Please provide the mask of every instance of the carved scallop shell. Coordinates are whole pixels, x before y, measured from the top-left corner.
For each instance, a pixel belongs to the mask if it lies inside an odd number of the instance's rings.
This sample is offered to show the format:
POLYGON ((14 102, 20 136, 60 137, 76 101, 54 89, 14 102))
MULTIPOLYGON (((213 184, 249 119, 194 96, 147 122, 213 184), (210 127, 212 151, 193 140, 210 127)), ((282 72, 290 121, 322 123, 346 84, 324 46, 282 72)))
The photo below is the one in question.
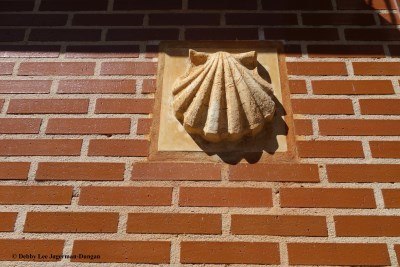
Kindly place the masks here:
POLYGON ((210 142, 237 141, 243 137, 249 135, 253 136, 261 131, 265 123, 272 120, 275 110, 275 104, 271 97, 273 93, 272 86, 258 75, 257 68, 257 55, 255 51, 238 54, 232 54, 225 52, 219 52, 210 54, 189 50, 189 56, 190 64, 186 73, 177 79, 173 86, 173 106, 177 119, 181 122, 188 133, 198 135, 210 142))

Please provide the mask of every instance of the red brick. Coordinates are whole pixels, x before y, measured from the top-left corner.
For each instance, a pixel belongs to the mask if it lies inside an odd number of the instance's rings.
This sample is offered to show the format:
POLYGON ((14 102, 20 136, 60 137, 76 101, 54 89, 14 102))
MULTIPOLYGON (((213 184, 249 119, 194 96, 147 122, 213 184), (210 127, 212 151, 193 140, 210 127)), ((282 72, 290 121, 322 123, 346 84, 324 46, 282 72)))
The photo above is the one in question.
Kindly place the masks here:
POLYGON ((169 1, 161 0, 152 0, 152 2, 148 2, 147 0, 115 0, 114 5, 114 9, 117 10, 162 10, 181 9, 182 7, 182 1, 180 0, 167 0, 169 1))
POLYGON ((333 41, 339 39, 338 31, 334 28, 266 28, 264 31, 266 40, 277 40, 298 41, 333 41))
POLYGON ((0 155, 3 156, 79 156, 81 151, 82 144, 82 140, 60 139, 2 139, 0 142, 0 155))
POLYGON ((109 41, 139 41, 160 40, 179 40, 179 29, 175 28, 137 28, 135 29, 108 29, 106 40, 109 41))
POLYGON ((280 191, 281 207, 288 208, 361 208, 365 209, 368 208, 376 208, 373 190, 371 189, 362 189, 340 188, 281 188, 280 191))
POLYGON ((129 134, 130 130, 131 120, 127 118, 51 118, 49 120, 46 132, 48 134, 103 134, 107 135, 118 134, 129 134))
POLYGON ((341 182, 345 183, 352 182, 362 183, 369 182, 388 182, 386 183, 399 182, 400 180, 400 165, 390 164, 337 164, 333 165, 327 165, 327 169, 328 177, 330 182, 341 182))
POLYGON ((341 136, 396 136, 400 135, 400 120, 379 120, 381 119, 371 120, 344 119, 336 120, 319 120, 320 135, 341 136))
POLYGON ((203 0, 189 0, 188 4, 188 8, 190 9, 211 10, 227 10, 225 9, 232 10, 253 10, 257 9, 257 1, 255 0, 239 1, 223 1, 203 0))
POLYGON ((367 237, 396 236, 400 236, 400 217, 394 216, 373 216, 370 215, 366 216, 334 216, 336 235, 342 237, 367 237))
POLYGON ((299 156, 303 158, 363 158, 364 154, 361 141, 297 141, 297 145, 299 156))
POLYGON ((307 47, 308 53, 310 57, 327 58, 325 57, 332 58, 380 58, 385 57, 385 53, 381 45, 339 45, 310 45, 307 47))
POLYGON ((336 95, 343 94, 347 95, 382 94, 394 94, 394 90, 391 81, 379 80, 349 80, 341 81, 329 80, 327 81, 312 81, 312 85, 314 94, 321 95, 327 94, 328 95, 336 95))
POLYGON ((400 39, 400 34, 398 30, 394 28, 392 29, 381 29, 383 28, 376 29, 372 28, 366 29, 361 29, 359 28, 355 29, 344 29, 346 40, 351 41, 368 41, 368 42, 372 40, 377 41, 399 41, 400 39))
POLYGON ((144 263, 153 264, 170 263, 170 242, 164 241, 118 241, 114 240, 110 241, 102 240, 75 240, 74 242, 72 254, 77 255, 81 254, 86 255, 100 255, 100 257, 95 259, 85 258, 77 258, 70 260, 73 262, 89 262, 91 263, 96 262, 107 263, 105 262, 114 263, 144 263))
POLYGON ((289 81, 289 85, 290 93, 293 94, 306 94, 307 92, 306 82, 303 80, 291 80, 289 81))
POLYGON ((258 40, 258 32, 257 28, 188 28, 185 32, 185 39, 188 40, 258 40))
POLYGON ((94 212, 28 212, 25 223, 24 230, 25 233, 116 233, 118 227, 119 215, 118 213, 94 212))
POLYGON ((353 66, 355 76, 356 75, 366 75, 381 76, 400 75, 400 63, 398 62, 353 62, 352 64, 353 66))
POLYGON ((11 99, 7 112, 9 114, 66 114, 83 114, 88 112, 89 100, 85 99, 11 99))
POLYGON ((0 82, 0 93, 5 94, 11 94, 15 93, 19 94, 42 93, 49 93, 52 81, 48 80, 44 81, 32 80, 3 80, 1 81, 0 82))
POLYGON ((367 115, 400 115, 400 99, 361 99, 359 100, 361 111, 361 113, 367 115))
POLYGON ((318 166, 313 164, 258 164, 254 165, 250 164, 239 164, 235 166, 230 166, 229 171, 230 180, 235 181, 257 181, 280 182, 319 182, 318 166))
POLYGON ((106 63, 102 63, 101 70, 101 74, 104 75, 155 75, 157 71, 157 63, 151 62, 104 62, 106 63))
POLYGON ((0 180, 25 180, 28 178, 28 174, 30 167, 30 163, 28 162, 0 162, 0 180))
POLYGON ((327 115, 344 114, 349 115, 354 114, 353 105, 351 99, 292 99, 292 106, 294 114, 323 114, 327 115))
POLYGON ((154 14, 149 14, 149 25, 156 26, 176 25, 178 26, 183 25, 187 26, 192 25, 211 25, 218 26, 220 23, 220 14, 192 13, 158 13, 154 14))
POLYGON ((68 58, 137 58, 139 55, 139 45, 70 45, 66 47, 66 52, 65 56, 68 58))
POLYGON ((144 157, 148 155, 149 151, 149 142, 146 140, 132 140, 110 139, 99 139, 95 140, 91 140, 90 142, 88 156, 117 156, 138 157, 144 157))
POLYGON ((396 58, 400 57, 400 45, 389 45, 390 55, 395 58, 396 58))
POLYGON ((272 193, 271 189, 265 188, 251 188, 207 187, 180 187, 179 206, 204 207, 272 207, 272 193))
POLYGON ((82 187, 80 192, 79 205, 90 206, 170 206, 172 199, 172 188, 166 187, 96 187, 93 186, 89 187, 82 187))
POLYGON ((312 123, 311 120, 305 119, 296 119, 298 120, 294 120, 295 132, 296 135, 312 135, 313 133, 312 123))
POLYGON ((151 125, 152 123, 152 119, 140 118, 138 119, 137 128, 137 134, 142 135, 149 134, 150 132, 151 125))
POLYGON ((153 99, 118 99, 112 98, 107 99, 102 98, 98 99, 97 98, 95 113, 102 114, 147 114, 152 113, 153 109, 154 101, 153 99))
POLYGON ((298 25, 298 20, 296 14, 288 14, 254 13, 227 13, 225 16, 226 24, 229 25, 266 25, 270 26, 283 25, 298 25))
POLYGON ((302 57, 303 55, 302 50, 300 45, 290 44, 285 44, 284 47, 284 52, 286 56, 291 57, 302 57))
POLYGON ((50 255, 63 255, 64 240, 43 240, 21 239, 0 239, 0 261, 25 261, 48 262, 53 262, 61 260, 54 257, 51 258, 50 255), (29 257, 18 257, 19 255, 26 255, 29 257), (38 255, 45 255, 48 257, 38 257, 38 255), (32 255, 34 257, 30 257, 27 255, 32 255), (17 257, 13 256, 17 254, 17 257))
POLYGON ((400 190, 398 189, 382 189, 383 199, 384 197, 385 208, 400 208, 400 190))
POLYGON ((0 118, 0 133, 3 134, 37 134, 39 131, 41 123, 42 120, 38 118, 0 118))
POLYGON ((26 44, 22 45, 18 45, 14 44, 12 45, 0 45, 0 57, 3 58, 55 58, 59 56, 60 52, 60 46, 56 45, 28 45, 26 44))
POLYGON ((395 245, 394 248, 397 256, 398 262, 399 265, 400 263, 400 245, 395 245))
POLYGON ((100 14, 83 13, 79 14, 75 14, 72 21, 72 25, 77 26, 139 26, 143 25, 143 21, 144 15, 142 14, 128 14, 124 13, 114 14, 100 14))
POLYGON ((138 162, 133 164, 132 177, 133 180, 201 180, 210 181, 214 180, 216 181, 221 180, 221 166, 216 164, 192 163, 146 163, 138 162))
POLYGON ((69 186, 34 186, 30 185, 28 186, 0 186, 0 203, 6 205, 70 205, 71 203, 73 188, 69 186))
POLYGON ((20 66, 18 73, 18 75, 43 76, 50 76, 54 75, 63 76, 75 76, 94 75, 95 62, 23 62, 20 66))
POLYGON ((339 10, 385 10, 396 9, 395 3, 391 0, 337 0, 337 5, 339 10))
POLYGON ((107 10, 107 0, 87 0, 84 2, 82 2, 78 0, 42 0, 40 6, 40 10, 43 11, 94 11, 107 10))
POLYGON ((313 25, 317 26, 328 25, 330 26, 335 25, 353 25, 367 26, 376 24, 374 18, 373 14, 348 13, 317 13, 319 14, 313 13, 302 14, 303 24, 306 25, 313 25))
POLYGON ((327 0, 318 0, 320 1, 306 0, 301 1, 295 0, 283 0, 277 1, 265 0, 261 0, 263 9, 268 11, 273 10, 313 10, 317 11, 322 10, 330 10, 332 9, 332 5, 331 1, 327 0))
POLYGON ((169 234, 221 234, 222 230, 222 222, 221 215, 213 214, 199 214, 167 213, 130 213, 128 216, 127 229, 127 233, 144 234, 148 233, 169 234))
POLYGON ((278 243, 255 242, 215 242, 193 241, 183 241, 181 244, 181 263, 186 264, 280 264, 279 247, 278 243))
POLYGON ((125 163, 113 163, 91 162, 40 162, 36 174, 36 180, 73 180, 96 181, 119 181, 123 180, 125 169, 125 163))
POLYGON ((143 94, 155 93, 157 88, 156 85, 156 80, 152 79, 151 80, 145 79, 147 80, 143 80, 142 91, 143 94))
POLYGON ((80 42, 95 42, 101 40, 101 29, 83 29, 61 28, 42 28, 38 29, 32 29, 29 37, 29 41, 44 42, 60 42, 62 41, 67 42, 71 42, 75 41, 80 42))
POLYGON ((235 235, 262 235, 285 236, 328 236, 326 221, 325 217, 321 216, 275 215, 232 215, 231 222, 231 232, 235 235))
POLYGON ((91 79, 89 80, 64 80, 59 82, 58 93, 65 94, 131 94, 135 93, 136 89, 136 80, 95 80, 91 79))
POLYGON ((14 65, 14 63, 12 62, 0 62, 0 75, 11 75, 13 71, 14 65))
POLYGON ((0 29, 0 40, 3 42, 16 42, 23 41, 25 36, 25 29, 8 28, 6 29, 0 29))
POLYGON ((23 0, 16 2, 18 1, 12 0, 4 0, 0 2, 0 11, 4 12, 7 11, 32 11, 34 7, 34 0, 23 0))
POLYGON ((63 26, 67 24, 68 15, 64 14, 41 14, 35 13, 37 14, 19 14, 16 17, 15 14, 2 14, 3 19, 0 23, 1 26, 63 26))
POLYGON ((0 212, 0 232, 13 232, 18 213, 14 212, 0 212))
POLYGON ((374 266, 390 265, 390 260, 386 244, 370 244, 350 243, 352 244, 344 243, 288 243, 289 264, 294 265, 329 265, 374 266))
POLYGON ((400 158, 400 152, 399 154, 400 148, 400 142, 398 141, 370 141, 369 143, 373 159, 374 158, 400 158))
POLYGON ((288 62, 286 63, 289 75, 295 75, 318 76, 335 76, 337 75, 342 76, 346 76, 347 74, 346 66, 344 62, 288 62))

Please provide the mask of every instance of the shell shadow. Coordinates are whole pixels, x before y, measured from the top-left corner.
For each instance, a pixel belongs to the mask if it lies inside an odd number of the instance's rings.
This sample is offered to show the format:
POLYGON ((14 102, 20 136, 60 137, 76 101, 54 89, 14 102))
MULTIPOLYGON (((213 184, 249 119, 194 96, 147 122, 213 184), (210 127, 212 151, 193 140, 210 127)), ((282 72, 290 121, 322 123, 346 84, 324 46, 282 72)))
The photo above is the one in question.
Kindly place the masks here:
POLYGON ((217 156, 224 162, 228 164, 236 164, 245 159, 249 163, 253 164, 258 162, 262 158, 263 153, 267 153, 271 155, 275 154, 279 147, 278 140, 278 135, 287 136, 288 132, 288 127, 283 118, 286 114, 286 112, 283 106, 275 96, 271 96, 276 105, 276 111, 273 119, 270 123, 266 124, 264 128, 260 133, 253 137, 246 137, 240 141, 235 143, 231 142, 220 143, 214 143, 208 142, 196 135, 191 135, 192 138, 201 149, 209 156, 217 156))

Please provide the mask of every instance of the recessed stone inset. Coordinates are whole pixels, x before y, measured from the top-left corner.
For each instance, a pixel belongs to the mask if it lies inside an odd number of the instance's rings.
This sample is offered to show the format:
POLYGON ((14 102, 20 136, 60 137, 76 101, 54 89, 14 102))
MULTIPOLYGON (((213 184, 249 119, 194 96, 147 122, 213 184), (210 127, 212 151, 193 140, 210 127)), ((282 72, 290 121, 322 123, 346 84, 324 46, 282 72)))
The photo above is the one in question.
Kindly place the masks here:
MULTIPOLYGON (((151 135, 151 144, 150 159, 188 159, 193 156, 208 159, 210 155, 216 155, 238 153, 274 154, 279 153, 285 158, 293 158, 292 147, 294 139, 290 131, 292 122, 291 113, 288 89, 283 96, 281 78, 285 78, 283 88, 287 86, 285 66, 283 56, 278 54, 279 44, 266 41, 222 42, 199 41, 201 42, 165 42, 160 45, 159 66, 157 82, 156 104, 151 135), (200 124, 192 115, 203 109, 215 108, 214 115, 222 108, 230 106, 220 96, 226 93, 226 88, 234 84, 241 89, 234 101, 242 101, 237 105, 231 105, 237 110, 232 112, 232 117, 246 116, 244 120, 238 118, 237 122, 244 123, 229 134, 229 125, 222 120, 223 116, 216 118, 200 117, 200 124), (191 91, 190 87, 195 87, 198 81, 200 86, 204 83, 208 85, 202 97, 184 97, 180 98, 180 94, 186 90, 191 91), (218 68, 231 71, 234 66, 238 74, 215 81, 215 77, 219 77, 218 68), (213 78, 210 83, 206 77, 198 78, 204 68, 211 68, 216 60, 213 78), (189 101, 198 101, 196 109, 191 110, 188 106, 189 101), (203 99, 209 100, 209 105, 201 105, 203 99), (226 86, 224 80, 233 78, 226 86), (257 117, 249 119, 250 112, 257 117), (222 64, 217 64, 222 57, 222 64), (255 106, 258 110, 250 110, 255 106), (205 133, 202 129, 210 129, 205 133), (249 95, 239 95, 245 92, 249 95), (246 86, 250 82, 253 86, 246 86), (212 90, 217 87, 221 90, 212 90), (188 69, 188 64, 193 66, 188 69), (248 106, 238 107, 243 104, 248 106)), ((227 102, 230 97, 225 97, 227 102)))
POLYGON ((275 104, 272 99, 273 95, 272 85, 259 76, 257 66, 257 53, 253 51, 237 54, 233 54, 221 51, 214 53, 206 53, 189 50, 188 71, 177 79, 173 86, 173 106, 176 118, 180 121, 189 134, 197 135, 208 141, 215 143, 226 141, 238 141, 246 136, 255 136, 262 130, 266 122, 271 122, 275 111, 275 104))

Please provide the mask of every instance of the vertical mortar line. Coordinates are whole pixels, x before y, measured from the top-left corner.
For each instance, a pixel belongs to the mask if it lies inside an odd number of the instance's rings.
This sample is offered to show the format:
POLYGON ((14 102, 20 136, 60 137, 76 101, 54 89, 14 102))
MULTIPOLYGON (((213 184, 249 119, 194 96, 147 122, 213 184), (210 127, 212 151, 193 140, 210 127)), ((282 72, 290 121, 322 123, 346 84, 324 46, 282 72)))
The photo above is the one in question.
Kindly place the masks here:
POLYGON ((326 220, 328 232, 328 239, 334 238, 336 236, 335 223, 334 219, 334 215, 328 214, 324 217, 326 217, 326 220))
MULTIPOLYGON (((64 241, 64 245, 62 255, 72 255, 73 249, 74 240, 72 239, 65 238, 64 241)), ((64 263, 65 265, 69 265, 70 261, 70 259, 66 258, 62 258, 60 261, 60 263, 64 263)))
POLYGON ((44 117, 42 117, 42 121, 39 129, 39 134, 38 132, 37 137, 46 137, 46 131, 47 127, 50 114, 49 114, 44 117))
MULTIPOLYGON (((23 234, 24 226, 26 219, 27 215, 27 211, 26 210, 22 210, 18 212, 18 215, 15 223, 14 232, 16 234, 23 234)), ((28 208, 25 204, 24 207, 24 208, 28 208)))
POLYGON ((397 263, 400 262, 400 257, 398 260, 397 255, 397 254, 395 250, 393 241, 389 241, 387 244, 388 247, 389 257, 392 265, 397 263))
POLYGON ((128 217, 128 213, 124 213, 126 212, 122 213, 118 213, 119 215, 118 225, 117 232, 119 234, 125 234, 127 233, 128 217))
POLYGON ((88 156, 88 153, 90 141, 90 137, 85 136, 83 137, 82 138, 82 146, 80 156, 80 158, 84 159, 84 158, 88 156))
POLYGON ((52 80, 52 84, 51 84, 49 96, 55 96, 57 95, 57 91, 59 84, 60 79, 58 78, 53 78, 52 80))
POLYGON ((287 242, 285 241, 281 241, 279 242, 280 258, 280 266, 289 266, 289 262, 288 249, 287 242))
POLYGON ((180 188, 178 184, 174 184, 173 186, 172 193, 172 202, 171 206, 175 209, 178 209, 179 207, 179 200, 180 188))
POLYGON ((221 181, 224 182, 228 183, 229 181, 229 165, 225 164, 223 165, 221 165, 221 181))
POLYGON ((391 55, 388 44, 384 44, 382 45, 383 47, 384 53, 386 58, 389 59, 393 58, 391 56, 391 55))
POLYGON ((114 0, 108 0, 107 10, 108 12, 112 12, 113 10, 114 4, 114 0))
POLYGON ((279 183, 273 183, 272 188, 272 207, 278 209, 279 209, 281 205, 280 202, 280 188, 279 183))
POLYGON ((142 94, 142 92, 144 80, 142 77, 134 79, 136 80, 135 95, 141 96, 142 94))
POLYGON ((222 229, 221 236, 229 236, 231 233, 231 214, 228 212, 226 212, 222 214, 221 213, 222 225, 221 224, 222 229))
MULTIPOLYGON (((265 34, 262 26, 260 25, 259 24, 258 31, 258 39, 261 40, 265 40, 265 34)), ((257 9, 258 11, 262 11, 262 4, 261 0, 257 0, 257 9)))
POLYGON ((18 71, 20 67, 21 63, 24 60, 22 59, 15 59, 14 62, 15 63, 13 69, 12 74, 12 78, 16 78, 18 75, 18 71))
POLYGON ((188 10, 188 0, 182 0, 182 10, 188 10))
POLYGON ((331 0, 331 3, 334 11, 338 10, 337 9, 337 7, 336 0, 331 0))
POLYGON ((10 99, 12 98, 9 97, 5 97, 7 98, 1 98, 4 99, 3 108, 2 106, 1 114, 7 115, 7 111, 10 103, 10 99))
POLYGON ((170 266, 180 266, 180 241, 178 237, 175 237, 171 239, 170 259, 170 266))
POLYGON ((35 0, 34 5, 33 12, 35 12, 39 11, 39 8, 41 4, 41 0, 35 0))
POLYGON ((128 183, 132 180, 131 177, 131 173, 132 175, 134 161, 132 160, 127 160, 125 168, 124 177, 124 181, 128 183))
POLYGON ((400 95, 400 79, 393 79, 392 82, 394 89, 396 95, 400 95))
POLYGON ((361 143, 362 141, 362 146, 364 154, 365 159, 367 162, 367 163, 371 161, 372 159, 372 155, 369 143, 369 141, 366 137, 362 137, 361 143))
POLYGON ((383 209, 385 208, 383 195, 381 190, 382 189, 378 187, 374 187, 373 189, 376 203, 377 209, 383 209))
POLYGON ((328 175, 327 176, 326 164, 318 164, 318 168, 320 180, 320 184, 327 185, 329 184, 328 175))
POLYGON ((38 162, 38 161, 34 159, 34 160, 31 161, 31 163, 30 168, 28 173, 28 177, 27 181, 35 181, 36 171, 37 173, 39 163, 38 162))

